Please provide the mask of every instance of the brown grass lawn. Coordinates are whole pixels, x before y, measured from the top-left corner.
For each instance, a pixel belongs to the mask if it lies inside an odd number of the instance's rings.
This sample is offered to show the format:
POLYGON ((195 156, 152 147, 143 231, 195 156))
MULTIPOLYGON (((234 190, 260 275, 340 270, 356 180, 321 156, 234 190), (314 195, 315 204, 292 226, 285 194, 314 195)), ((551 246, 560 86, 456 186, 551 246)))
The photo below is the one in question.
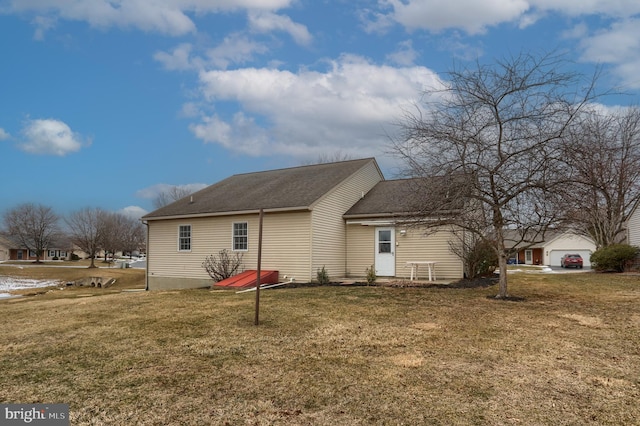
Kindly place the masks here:
MULTIPOLYGON (((0 302, 0 317, 4 326, 0 339, 0 403, 69 403, 72 425, 417 425, 421 424, 524 425, 640 425, 640 277, 579 273, 554 275, 524 274, 511 276, 510 293, 522 301, 499 301, 486 297, 496 294, 496 287, 463 288, 315 287, 269 290, 261 292, 261 326, 253 326, 255 294, 202 290, 151 292, 120 292, 117 285, 109 289, 74 288, 0 302)), ((136 287, 135 280, 120 279, 122 287, 136 287)), ((7 275, 6 267, 0 267, 0 275, 7 275)), ((125 275, 139 271, 117 270, 125 275)))

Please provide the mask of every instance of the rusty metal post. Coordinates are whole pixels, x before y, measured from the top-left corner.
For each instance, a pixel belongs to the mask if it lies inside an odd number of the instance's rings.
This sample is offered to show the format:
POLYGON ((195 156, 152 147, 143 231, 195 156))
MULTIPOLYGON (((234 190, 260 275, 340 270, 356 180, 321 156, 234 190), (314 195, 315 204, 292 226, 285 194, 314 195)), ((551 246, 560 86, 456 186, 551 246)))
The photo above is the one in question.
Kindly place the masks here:
POLYGON ((263 213, 262 207, 259 212, 259 229, 258 244, 257 267, 257 276, 256 291, 255 310, 255 314, 254 325, 259 325, 259 313, 260 291, 260 284, 261 266, 262 244, 263 213))

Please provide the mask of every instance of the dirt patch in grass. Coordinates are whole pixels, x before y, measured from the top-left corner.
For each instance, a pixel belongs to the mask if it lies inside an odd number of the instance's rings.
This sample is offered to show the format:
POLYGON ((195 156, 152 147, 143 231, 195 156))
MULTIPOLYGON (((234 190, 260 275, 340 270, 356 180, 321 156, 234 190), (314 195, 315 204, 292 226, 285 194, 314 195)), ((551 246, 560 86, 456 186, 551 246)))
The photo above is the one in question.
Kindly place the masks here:
POLYGON ((592 274, 565 274, 558 276, 513 277, 508 291, 527 300, 523 303, 506 303, 486 298, 496 292, 492 287, 412 288, 341 286, 287 288, 261 292, 260 327, 253 326, 255 293, 200 290, 161 292, 102 292, 98 290, 50 293, 18 303, 0 302, 0 319, 5 327, 0 337, 0 402, 62 402, 71 404, 71 425, 175 425, 250 425, 517 424, 635 424, 640 415, 637 402, 640 397, 640 323, 640 278, 592 274))

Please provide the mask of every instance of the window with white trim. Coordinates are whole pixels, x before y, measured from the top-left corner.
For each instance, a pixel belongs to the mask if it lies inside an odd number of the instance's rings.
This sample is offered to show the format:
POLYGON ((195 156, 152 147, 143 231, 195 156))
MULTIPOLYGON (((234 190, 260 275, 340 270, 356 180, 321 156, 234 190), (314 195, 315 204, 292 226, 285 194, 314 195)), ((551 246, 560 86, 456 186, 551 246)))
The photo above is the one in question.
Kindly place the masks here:
POLYGON ((239 222, 237 223, 233 223, 233 251, 248 251, 248 222, 239 222))
POLYGON ((180 225, 179 227, 178 250, 181 251, 191 251, 191 225, 180 225))

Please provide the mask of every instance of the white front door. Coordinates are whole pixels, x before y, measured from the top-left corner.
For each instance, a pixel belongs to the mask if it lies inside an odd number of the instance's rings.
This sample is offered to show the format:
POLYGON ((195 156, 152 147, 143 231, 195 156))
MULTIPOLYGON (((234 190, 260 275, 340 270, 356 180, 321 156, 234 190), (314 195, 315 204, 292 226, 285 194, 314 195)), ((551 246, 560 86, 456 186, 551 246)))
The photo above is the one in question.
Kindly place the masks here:
POLYGON ((390 227, 386 227, 384 228, 376 228, 375 245, 375 265, 376 275, 381 276, 395 276, 395 229, 390 227))
POLYGON ((525 251, 525 264, 528 265, 532 265, 533 263, 533 254, 532 250, 528 249, 526 250, 525 251))

